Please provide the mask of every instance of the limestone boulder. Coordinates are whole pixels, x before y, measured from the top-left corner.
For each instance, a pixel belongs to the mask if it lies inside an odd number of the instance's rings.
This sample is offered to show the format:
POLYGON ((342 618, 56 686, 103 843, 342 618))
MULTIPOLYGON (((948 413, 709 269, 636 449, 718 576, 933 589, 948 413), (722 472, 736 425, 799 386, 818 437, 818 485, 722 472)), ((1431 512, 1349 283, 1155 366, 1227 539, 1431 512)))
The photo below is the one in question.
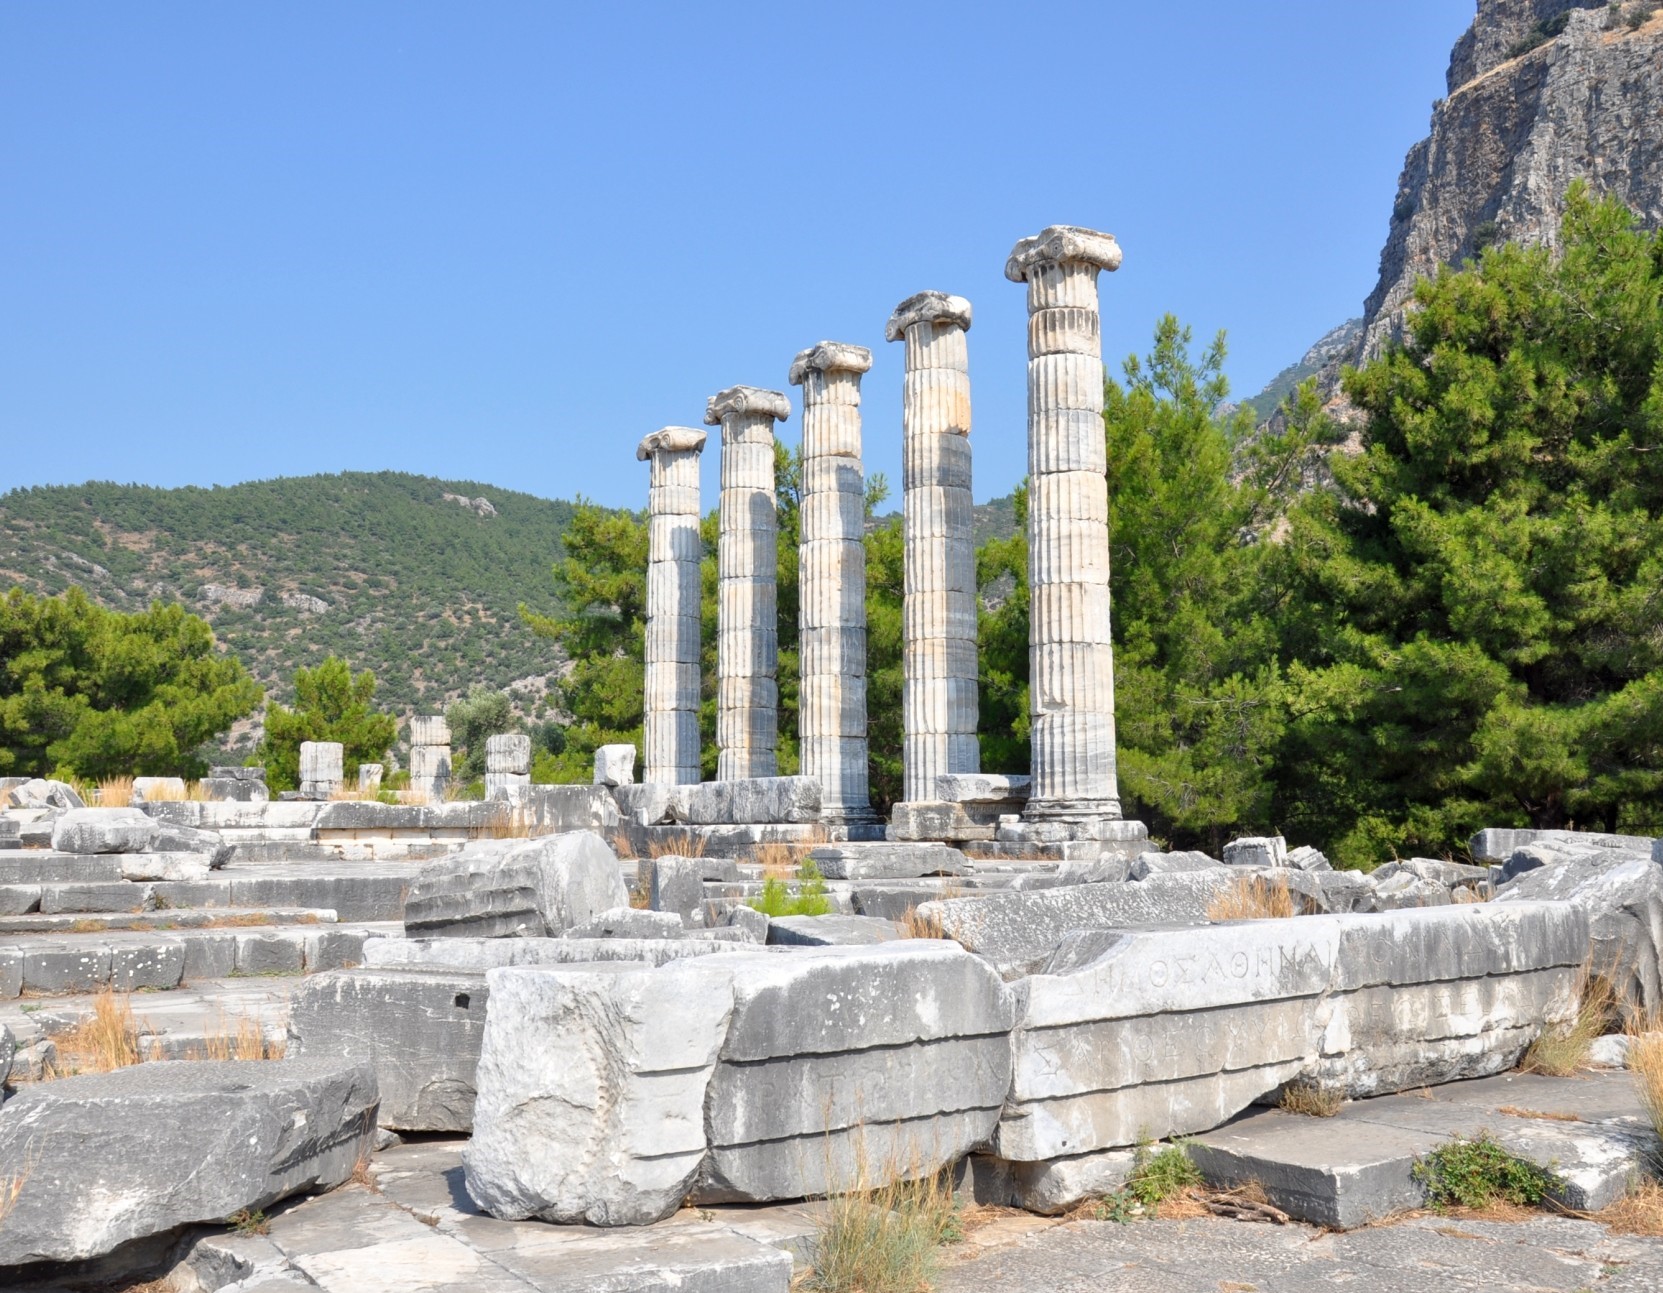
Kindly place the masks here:
POLYGON ((1651 853, 1654 841, 1648 837, 1570 831, 1499 828, 1487 828, 1474 835, 1469 843, 1469 851, 1476 862, 1492 864, 1505 863, 1517 849, 1538 844, 1549 844, 1573 850, 1612 850, 1633 852, 1643 856, 1651 853))
POLYGON ((1435 880, 1425 879, 1408 872, 1399 872, 1382 879, 1370 876, 1372 890, 1361 896, 1356 910, 1381 912, 1413 908, 1447 905, 1452 901, 1450 888, 1435 880))
MULTIPOLYGON (((223 867, 235 853, 235 845, 226 843, 221 833, 165 820, 157 820, 157 829, 147 847, 150 852, 186 853, 206 856, 211 869, 223 867)), ((244 785, 253 783, 240 782, 244 785)))
POLYGON ((493 969, 487 977, 491 1000, 479 1063, 473 1137, 464 1155, 466 1188, 474 1201, 497 1217, 612 1226, 651 1224, 679 1208, 706 1155, 703 1105, 733 1007, 731 976, 688 962, 659 969, 625 969, 610 973, 521 968, 493 969))
POLYGON ((643 860, 641 866, 645 869, 650 909, 656 913, 670 913, 676 915, 685 926, 703 925, 705 899, 703 859, 662 855, 658 858, 643 860))
POLYGON ((1302 870, 1316 872, 1326 872, 1332 870, 1331 864, 1323 853, 1311 846, 1301 846, 1289 851, 1287 859, 1289 866, 1302 870))
POLYGON ((444 968, 483 971, 504 966, 552 966, 613 961, 660 965, 684 958, 706 956, 731 949, 732 944, 709 938, 567 938, 486 938, 472 937, 372 939, 364 945, 363 964, 368 967, 444 968))
POLYGON ((673 912, 638 910, 626 906, 608 910, 566 932, 565 937, 575 939, 680 939, 687 935, 687 926, 681 916, 673 912))
POLYGON ((596 748, 594 759, 594 784, 607 787, 616 787, 629 785, 635 782, 636 747, 632 744, 609 744, 596 748))
POLYGON ((863 1164, 871 1176, 927 1174, 949 1165, 990 1136, 1009 1087, 1014 995, 985 962, 949 942, 907 940, 876 945, 810 948, 783 954, 737 953, 701 963, 731 972, 735 1005, 705 1105, 709 1154, 692 1197, 699 1201, 761 1201, 818 1195, 855 1183, 863 1164))
POLYGON ((1146 852, 1131 860, 1128 866, 1127 879, 1141 881, 1153 875, 1164 875, 1211 870, 1223 866, 1222 862, 1198 851, 1165 852, 1146 852))
POLYGON ((822 793, 819 781, 811 777, 786 777, 744 778, 681 787, 672 802, 670 810, 676 822, 691 825, 757 824, 792 824, 811 823, 819 820, 822 806, 822 793))
POLYGON ((617 858, 602 838, 592 832, 580 831, 558 836, 477 845, 424 867, 411 885, 404 911, 405 930, 410 937, 537 937, 557 935, 608 910, 629 905, 617 858))
POLYGON ((1239 880, 1242 871, 1222 866, 1194 872, 1150 875, 1142 881, 1076 885, 1039 891, 1005 891, 924 903, 918 909, 920 917, 938 923, 945 935, 988 961, 1011 979, 1038 970, 1070 931, 1112 929, 1161 924, 1202 924, 1208 919, 1208 907, 1239 880))
POLYGON ((1267 837, 1242 837, 1224 845, 1223 860, 1226 865, 1237 866, 1276 867, 1289 865, 1285 838, 1279 836, 1267 837))
POLYGON ((1555 864, 1527 870, 1498 885, 1494 904, 1531 903, 1547 900, 1570 902, 1586 914, 1591 930, 1590 964, 1595 971, 1609 976, 1628 1009, 1649 1012, 1663 1007, 1663 865, 1626 849, 1588 850, 1555 864))
POLYGON ((10 806, 18 808, 51 808, 65 810, 85 808, 85 803, 72 787, 62 781, 34 778, 13 786, 9 793, 10 806))
POLYGON ((369 1068, 328 1056, 271 1061, 157 1062, 31 1086, 0 1108, 0 1164, 27 1168, 15 1205, 0 1229, 0 1267, 40 1261, 76 1261, 107 1254, 126 1242, 192 1224, 219 1224, 237 1211, 262 1209, 295 1193, 338 1185, 350 1177, 374 1134, 377 1103, 374 1075, 369 1068))
POLYGON ((857 842, 818 846, 809 855, 827 879, 864 880, 911 879, 934 875, 959 875, 969 870, 968 861, 960 850, 939 843, 857 842))
POLYGON ((333 1057, 367 1065, 373 1070, 380 1095, 378 1122, 384 1128, 424 1132, 467 1131, 472 1127, 476 1068, 486 1020, 487 984, 482 970, 357 969, 326 972, 304 978, 292 996, 288 1030, 290 1055, 333 1057))
POLYGON ((1407 874, 1422 880, 1434 882, 1452 890, 1458 887, 1470 888, 1486 883, 1491 877, 1491 868, 1475 866, 1436 859, 1413 858, 1388 862, 1375 869, 1371 874, 1378 883, 1396 875, 1407 874))
POLYGON ((63 813, 53 825, 52 846, 57 852, 86 854, 141 853, 152 843, 158 831, 158 824, 139 809, 127 807, 113 808, 75 808, 63 813))
POLYGON ((1521 903, 1511 907, 1475 904, 1393 912, 1244 921, 1189 929, 1107 930, 1076 933, 1059 948, 1046 972, 1022 981, 1014 1040, 1013 1082, 994 1144, 999 1157, 1040 1163, 1213 1128, 1292 1081, 1310 1081, 1356 1097, 1502 1072, 1514 1065, 1535 1035, 1573 1016, 1588 927, 1586 917, 1569 903, 1521 903))

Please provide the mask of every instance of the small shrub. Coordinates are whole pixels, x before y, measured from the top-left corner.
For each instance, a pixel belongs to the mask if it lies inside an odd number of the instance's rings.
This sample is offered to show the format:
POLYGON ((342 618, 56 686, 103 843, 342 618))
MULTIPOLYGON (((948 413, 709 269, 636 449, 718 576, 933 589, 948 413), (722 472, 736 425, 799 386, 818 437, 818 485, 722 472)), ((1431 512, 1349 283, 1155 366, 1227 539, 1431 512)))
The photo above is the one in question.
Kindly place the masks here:
POLYGON ((1473 252, 1476 256, 1501 241, 1501 229, 1498 221, 1491 219, 1480 222, 1474 229, 1472 234, 1473 252))
POLYGON ((1470 1139, 1456 1138, 1416 1160, 1411 1175, 1425 1189, 1429 1205, 1441 1210, 1453 1207, 1483 1209, 1496 1204, 1535 1206, 1562 1184, 1551 1171, 1507 1151, 1487 1130, 1470 1139))
POLYGON ((1285 1086, 1279 1101, 1279 1107, 1288 1112, 1312 1117, 1328 1118, 1335 1116, 1345 1103, 1343 1094, 1338 1090, 1315 1083, 1295 1082, 1285 1086))
POLYGON ((1140 1145, 1136 1152, 1133 1170, 1123 1188, 1099 1200, 1094 1213, 1096 1219, 1123 1222, 1151 1216, 1160 1205, 1176 1199, 1187 1190, 1203 1185, 1203 1178, 1181 1142, 1155 1150, 1150 1144, 1140 1145))
POLYGON ((227 1218, 225 1223, 240 1235, 264 1235, 269 1233, 270 1227, 269 1220, 261 1210, 242 1209, 227 1218))
POLYGON ((1231 888, 1214 897, 1208 907, 1208 918, 1213 921, 1285 918, 1301 914, 1303 902, 1296 900, 1286 876, 1270 878, 1253 875, 1239 878, 1231 888))
POLYGON ((768 877, 764 881, 762 895, 749 901, 748 905, 772 918, 787 916, 815 916, 829 914, 831 907, 824 878, 817 865, 811 860, 805 860, 798 869, 795 893, 786 881, 778 877, 768 877))
POLYGON ((1616 995, 1609 979, 1585 970, 1579 990, 1579 1001, 1576 1015, 1569 1023, 1548 1028, 1529 1045, 1520 1064, 1521 1071, 1559 1077, 1569 1076, 1586 1067, 1591 1044, 1607 1031, 1614 1018, 1616 995))

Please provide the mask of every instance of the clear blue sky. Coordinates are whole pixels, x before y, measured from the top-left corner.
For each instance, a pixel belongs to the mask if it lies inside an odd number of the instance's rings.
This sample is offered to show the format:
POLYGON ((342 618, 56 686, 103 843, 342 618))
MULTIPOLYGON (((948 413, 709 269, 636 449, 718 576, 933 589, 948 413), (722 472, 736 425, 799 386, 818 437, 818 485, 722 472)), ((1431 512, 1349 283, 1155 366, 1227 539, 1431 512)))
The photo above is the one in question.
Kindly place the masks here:
MULTIPOLYGON (((1404 152, 1425 133, 1453 41, 1472 18, 1473 0, 1189 0, 1181 4, 562 5, 550 3, 9 3, 0 8, 0 487, 101 478, 170 485, 385 467, 640 507, 647 483, 633 446, 661 424, 699 424, 706 395, 736 382, 781 387, 794 352, 823 338, 868 344, 877 354, 866 388, 867 466, 898 480, 901 354, 881 334, 892 306, 927 287, 970 297, 976 497, 1004 494, 1024 473, 1024 292, 1001 276, 1011 243, 1049 223, 1083 223, 1118 235, 1126 266, 1103 281, 1105 355, 1116 365, 1171 310, 1205 336, 1228 329, 1235 391, 1250 395, 1329 327, 1356 313, 1373 284, 1404 152)), ((706 506, 715 501, 716 453, 706 452, 706 506)))

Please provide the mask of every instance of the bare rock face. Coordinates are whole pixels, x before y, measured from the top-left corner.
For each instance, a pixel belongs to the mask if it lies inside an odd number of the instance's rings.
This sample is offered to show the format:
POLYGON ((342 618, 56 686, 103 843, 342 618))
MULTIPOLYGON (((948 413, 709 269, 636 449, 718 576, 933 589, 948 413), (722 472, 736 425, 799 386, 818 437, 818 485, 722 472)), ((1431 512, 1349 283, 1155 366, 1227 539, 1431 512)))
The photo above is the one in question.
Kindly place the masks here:
POLYGON ((36 1085, 8 1102, 0 1116, 0 1164, 24 1166, 23 1185, 0 1233, 0 1286, 11 1287, 3 1268, 43 1260, 80 1260, 110 1252, 128 1240, 159 1234, 189 1223, 217 1223, 241 1209, 258 1209, 297 1192, 337 1185, 350 1177, 374 1130, 377 1106, 376 1080, 370 1068, 326 1056, 274 1061, 158 1062, 36 1085))
POLYGON ((1359 358, 1370 359, 1401 332, 1403 313, 1417 279, 1474 255, 1491 241, 1555 244, 1566 190, 1578 178, 1629 203, 1653 227, 1663 220, 1663 43, 1663 8, 1636 28, 1610 16, 1603 0, 1480 0, 1476 22, 1454 49, 1449 75, 1450 95, 1434 108, 1430 136, 1410 149, 1402 174, 1378 284, 1368 300, 1359 358))

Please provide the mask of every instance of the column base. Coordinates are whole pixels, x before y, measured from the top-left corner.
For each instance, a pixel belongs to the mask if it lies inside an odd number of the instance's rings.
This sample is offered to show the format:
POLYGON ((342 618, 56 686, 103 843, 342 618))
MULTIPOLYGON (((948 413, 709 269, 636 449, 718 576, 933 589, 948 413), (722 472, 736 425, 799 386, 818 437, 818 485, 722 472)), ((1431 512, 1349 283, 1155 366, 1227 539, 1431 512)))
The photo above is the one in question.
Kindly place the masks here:
POLYGON ((1092 815, 1081 814, 1064 817, 1040 817, 1036 819, 1026 817, 1022 820, 1002 819, 997 829, 996 839, 1002 842, 1019 843, 1059 843, 1069 841, 1094 841, 1109 845, 1144 845, 1148 839, 1147 826, 1143 823, 1100 812, 1092 815))

